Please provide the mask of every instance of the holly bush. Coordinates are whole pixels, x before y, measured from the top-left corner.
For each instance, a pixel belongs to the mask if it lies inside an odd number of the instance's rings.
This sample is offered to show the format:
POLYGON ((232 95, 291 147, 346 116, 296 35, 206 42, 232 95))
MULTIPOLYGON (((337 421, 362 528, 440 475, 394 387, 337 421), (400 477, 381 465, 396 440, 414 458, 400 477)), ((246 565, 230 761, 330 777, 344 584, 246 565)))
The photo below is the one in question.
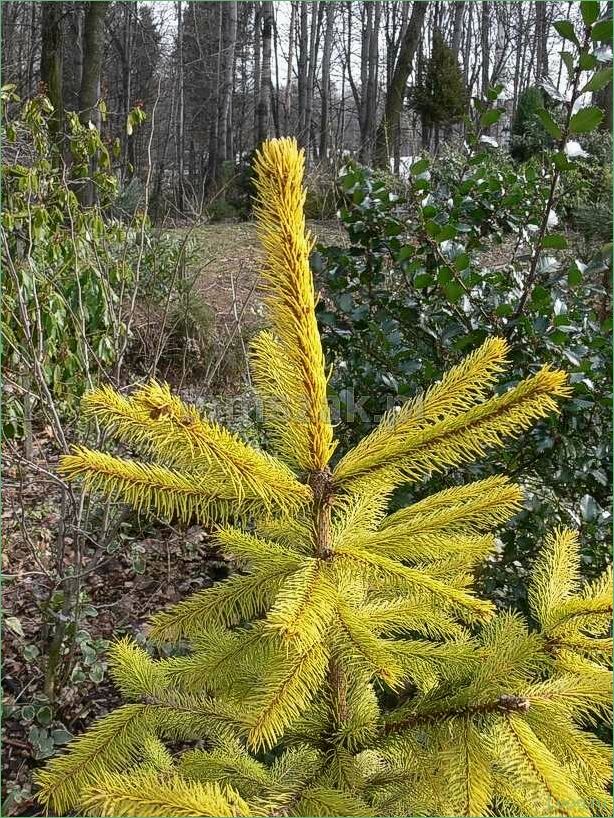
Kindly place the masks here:
MULTIPOLYGON (((610 299, 601 281, 609 265, 610 247, 599 247, 585 263, 575 257, 565 235, 556 229, 557 216, 553 210, 546 233, 536 248, 539 221, 548 201, 552 171, 537 163, 517 168, 499 151, 476 141, 472 151, 450 163, 448 156, 440 166, 423 157, 413 165, 404 195, 369 170, 352 163, 344 168, 339 181, 340 217, 348 232, 349 246, 318 246, 312 262, 326 294, 319 307, 319 320, 328 355, 337 372, 330 386, 344 444, 349 447, 376 423, 384 401, 390 407, 415 394, 490 335, 503 335, 512 343, 513 383, 544 360, 569 370, 575 396, 564 404, 561 417, 540 423, 529 438, 500 457, 458 472, 459 482, 504 470, 525 478, 529 504, 503 536, 500 553, 483 574, 484 589, 502 602, 522 603, 522 577, 530 568, 533 544, 553 523, 566 522, 581 526, 584 564, 589 574, 601 568, 608 555, 610 403, 611 378, 608 334, 611 328, 610 299), (532 252, 539 252, 535 281, 519 312, 532 252)), ((419 489, 426 494, 441 488, 437 476, 419 489)))

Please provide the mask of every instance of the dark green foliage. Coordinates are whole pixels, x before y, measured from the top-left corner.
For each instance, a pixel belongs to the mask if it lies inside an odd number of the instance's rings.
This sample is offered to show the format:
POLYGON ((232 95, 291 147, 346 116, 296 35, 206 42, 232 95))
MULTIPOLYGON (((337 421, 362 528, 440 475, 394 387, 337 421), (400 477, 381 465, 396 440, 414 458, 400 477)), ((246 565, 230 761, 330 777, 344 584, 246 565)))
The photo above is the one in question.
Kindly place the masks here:
POLYGON ((256 152, 251 152, 243 157, 236 165, 231 162, 224 162, 223 167, 223 175, 224 183, 220 192, 207 206, 207 214, 211 221, 246 220, 252 217, 252 204, 255 193, 253 178, 252 162, 256 152))
POLYGON ((563 176, 560 209, 587 243, 608 242, 612 237, 612 135, 599 131, 582 136, 582 148, 588 156, 576 160, 572 169, 563 176))
MULTIPOLYGON (((117 182, 110 170, 110 156, 97 131, 83 126, 75 113, 68 113, 66 121, 70 139, 73 178, 89 174, 89 159, 98 152, 100 170, 95 173, 94 182, 101 205, 83 209, 63 169, 49 160, 53 152, 50 127, 51 105, 45 97, 39 96, 27 101, 16 116, 4 116, 2 181, 3 185, 2 227, 6 242, 3 251, 4 279, 2 309, 3 373, 13 383, 25 382, 31 391, 34 372, 31 347, 40 350, 38 381, 44 383, 58 403, 74 407, 88 382, 89 366, 111 366, 124 336, 124 322, 114 320, 120 288, 129 284, 132 274, 129 255, 121 250, 134 241, 134 231, 116 220, 104 220, 103 210, 113 202, 117 182)), ((20 435, 23 405, 18 390, 4 401, 3 432, 9 436, 20 435)), ((17 101, 8 85, 3 90, 2 105, 17 101)))
POLYGON ((412 104, 422 117, 425 124, 429 127, 449 126, 460 121, 466 113, 468 105, 468 93, 458 61, 452 50, 445 42, 440 32, 436 29, 433 34, 432 52, 425 69, 419 77, 412 95, 412 104))
MULTIPOLYGON (((337 366, 331 389, 338 408, 343 442, 348 447, 370 428, 384 408, 414 395, 486 337, 500 334, 513 340, 514 381, 541 359, 568 369, 576 393, 565 405, 561 417, 538 425, 527 440, 486 464, 457 472, 457 480, 475 479, 505 468, 509 474, 528 474, 528 505, 504 534, 501 552, 482 577, 485 590, 501 603, 522 602, 524 577, 531 564, 534 537, 558 522, 581 521, 585 568, 589 574, 602 566, 609 552, 607 525, 610 422, 609 300, 602 283, 603 271, 608 269, 607 248, 586 265, 556 258, 552 248, 543 252, 538 282, 521 315, 512 317, 519 295, 519 276, 526 267, 526 258, 486 261, 480 253, 508 235, 531 240, 526 226, 535 223, 547 197, 548 179, 543 170, 528 164, 519 172, 499 154, 479 154, 463 179, 464 158, 448 156, 430 172, 427 159, 416 163, 406 196, 391 194, 384 180, 357 166, 348 167, 341 178, 342 216, 351 243, 349 247, 319 247, 313 263, 327 294, 318 313, 328 357, 337 366), (432 194, 426 207, 416 206, 427 194, 432 194)), ((552 231, 545 242, 553 247, 567 245, 564 237, 552 231)), ((421 488, 427 494, 441 487, 437 477, 421 488)))
POLYGON ((553 141, 538 113, 546 108, 547 98, 543 90, 535 86, 530 86, 519 95, 517 107, 512 121, 510 151, 513 157, 519 161, 525 161, 544 150, 552 146, 553 141))

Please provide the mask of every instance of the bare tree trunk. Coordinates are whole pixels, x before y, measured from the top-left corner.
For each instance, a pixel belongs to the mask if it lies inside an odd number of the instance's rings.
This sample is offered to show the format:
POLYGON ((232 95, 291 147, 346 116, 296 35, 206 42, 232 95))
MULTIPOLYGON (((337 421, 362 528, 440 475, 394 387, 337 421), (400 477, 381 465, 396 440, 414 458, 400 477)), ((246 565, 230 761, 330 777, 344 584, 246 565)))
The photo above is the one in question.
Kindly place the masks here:
POLYGON ((90 121, 99 128, 100 116, 97 106, 100 95, 100 85, 102 64, 104 52, 104 23, 110 2, 88 2, 86 9, 83 30, 83 67, 79 97, 80 118, 82 123, 86 124, 90 121))
POLYGON ((277 21, 277 17, 274 13, 273 30, 273 50, 275 62, 275 82, 276 94, 271 91, 272 99, 272 111, 275 137, 278 138, 281 136, 280 125, 280 84, 279 61, 279 34, 277 21))
POLYGON ((379 37, 382 8, 382 2, 374 2, 373 28, 369 46, 368 62, 369 68, 368 77, 366 114, 368 157, 370 160, 374 149, 377 126, 378 77, 379 73, 379 37))
MULTIPOLYGON (((132 9, 127 2, 124 6, 124 37, 122 58, 123 64, 122 68, 123 90, 123 114, 126 122, 131 109, 132 99, 132 73, 131 69, 132 47, 132 9)), ((123 171, 122 176, 124 181, 128 181, 134 173, 135 156, 134 147, 134 134, 126 134, 122 141, 123 159, 123 171)))
POLYGON ((45 2, 42 7, 42 36, 40 70, 41 81, 46 87, 46 94, 53 106, 54 110, 49 120, 49 126, 51 134, 55 142, 60 144, 62 140, 63 124, 63 108, 64 108, 62 83, 63 47, 62 24, 63 2, 45 2))
POLYGON ((305 112, 304 125, 305 141, 307 160, 309 160, 311 143, 312 117, 314 92, 317 63, 317 57, 319 33, 319 20, 320 4, 319 0, 313 0, 311 4, 311 19, 309 39, 309 54, 306 91, 305 100, 305 112))
POLYGON ((223 168, 223 163, 227 158, 227 149, 229 125, 229 115, 233 85, 234 54, 236 45, 238 12, 237 7, 237 0, 216 4, 219 17, 218 58, 216 90, 216 108, 215 125, 210 131, 209 150, 208 187, 213 189, 217 188, 221 180, 223 168))
POLYGON ((184 58, 183 54, 184 36, 184 21, 182 5, 182 0, 177 0, 177 32, 178 92, 177 133, 177 170, 178 174, 177 207, 179 211, 183 212, 185 201, 184 178, 184 163, 185 145, 184 126, 185 122, 184 75, 184 58))
POLYGON ((256 144, 260 144, 268 138, 271 102, 271 55, 273 20, 273 5, 272 0, 265 0, 262 4, 262 16, 263 20, 262 33, 262 60, 259 95, 257 110, 257 125, 256 144))
MULTIPOLYGON (((97 106, 100 96, 101 71, 104 52, 104 23, 110 2, 89 2, 86 8, 83 27, 83 67, 79 97, 80 120, 86 126, 90 120, 95 127, 100 128, 100 113, 97 106)), ((80 187, 78 193, 80 201, 87 206, 93 204, 95 197, 94 183, 90 179, 80 187)), ((95 156, 90 160, 90 177, 96 172, 97 160, 95 156)))
MULTIPOLYGON (((26 95, 34 94, 35 86, 34 78, 35 76, 35 59, 37 51, 36 44, 37 37, 36 36, 38 28, 37 22, 38 10, 36 2, 31 4, 30 31, 28 42, 29 57, 28 62, 28 70, 26 84, 26 95)), ((5 10, 2 15, 4 18, 5 10)))
POLYGON ((388 168, 390 152, 390 146, 394 144, 395 134, 399 127, 400 117, 407 84, 412 68, 413 61, 420 42, 422 28, 428 4, 424 2, 414 2, 411 15, 399 52, 391 83, 386 96, 384 111, 382 118, 377 129, 375 145, 375 163, 377 167, 388 168))
POLYGON ((517 6, 518 16, 515 27, 516 33, 515 64, 514 70, 513 91, 513 104, 512 117, 514 116, 516 111, 519 93, 521 73, 521 64, 522 48, 521 50, 523 36, 522 15, 521 11, 517 6))
POLYGON ((320 144, 319 149, 320 161, 328 162, 329 137, 330 91, 330 70, 332 46, 333 41, 335 6, 330 2, 326 4, 326 24, 323 49, 322 68, 321 109, 320 134, 320 144))
POLYGON ((454 16, 452 37, 451 46, 455 56, 458 57, 460 49, 463 26, 463 22, 465 7, 464 0, 457 0, 454 5, 454 16))
POLYGON ((254 142, 258 144, 258 102, 260 93, 261 79, 261 50, 262 48, 261 37, 262 15, 261 2, 255 2, 254 27, 254 74, 253 78, 254 98, 254 142))
POLYGON ((291 100, 292 71, 294 56, 295 33, 296 23, 296 2, 291 2, 291 11, 288 44, 288 57, 286 83, 284 91, 284 132, 288 135, 290 128, 291 100))
POLYGON ((303 146, 307 145, 308 135, 305 117, 306 107, 307 85, 308 53, 308 11, 306 2, 300 2, 300 16, 298 46, 298 135, 299 144, 303 146))
POLYGON ((204 188, 206 193, 211 193, 215 188, 219 179, 222 158, 219 153, 220 143, 220 134, 222 94, 222 69, 224 54, 223 32, 224 24, 224 4, 216 3, 212 8, 213 13, 217 19, 216 29, 217 33, 214 43, 214 54, 216 54, 216 62, 215 75, 212 82, 210 104, 213 111, 209 118, 207 161, 204 188))
POLYGON ((481 49, 482 53, 481 76, 481 93, 484 97, 488 89, 490 73, 490 42, 489 38, 490 28, 490 3, 485 0, 481 4, 482 8, 481 23, 481 49))
POLYGON ((535 5, 535 16, 536 62, 536 80, 548 76, 547 31, 546 18, 546 4, 541 0, 536 0, 535 5))

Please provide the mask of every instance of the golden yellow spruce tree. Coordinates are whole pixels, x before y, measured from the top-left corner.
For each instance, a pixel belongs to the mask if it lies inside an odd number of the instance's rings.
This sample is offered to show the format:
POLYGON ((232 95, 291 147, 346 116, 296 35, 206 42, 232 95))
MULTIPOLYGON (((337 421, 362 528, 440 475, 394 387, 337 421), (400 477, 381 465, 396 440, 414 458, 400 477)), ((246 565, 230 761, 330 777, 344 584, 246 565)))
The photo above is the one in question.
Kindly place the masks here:
POLYGON ((332 466, 335 444, 327 400, 327 372, 314 314, 315 294, 308 259, 312 246, 304 221, 303 156, 291 138, 265 142, 256 160, 258 225, 266 256, 264 276, 270 327, 253 342, 252 373, 263 402, 271 454, 252 448, 153 381, 127 398, 105 387, 88 394, 83 410, 121 440, 149 455, 147 463, 80 448, 62 460, 62 472, 92 491, 184 522, 197 521, 212 528, 220 547, 238 568, 231 577, 153 616, 149 652, 127 639, 116 642, 110 657, 113 676, 127 703, 94 725, 38 775, 38 798, 53 813, 118 816, 605 815, 613 808, 606 788, 611 774, 609 749, 589 728, 607 715, 611 705, 608 630, 612 605, 611 575, 587 585, 580 577, 576 534, 561 528, 548 538, 530 579, 531 623, 512 611, 499 613, 471 592, 472 571, 494 549, 493 528, 511 518, 521 505, 521 490, 503 475, 448 489, 388 515, 389 496, 399 486, 482 456, 557 408, 556 400, 569 394, 565 374, 546 367, 503 394, 488 396, 506 361, 506 342, 492 337, 427 392, 385 416, 377 428, 332 466), (151 658, 156 645, 175 646, 170 658, 151 658))

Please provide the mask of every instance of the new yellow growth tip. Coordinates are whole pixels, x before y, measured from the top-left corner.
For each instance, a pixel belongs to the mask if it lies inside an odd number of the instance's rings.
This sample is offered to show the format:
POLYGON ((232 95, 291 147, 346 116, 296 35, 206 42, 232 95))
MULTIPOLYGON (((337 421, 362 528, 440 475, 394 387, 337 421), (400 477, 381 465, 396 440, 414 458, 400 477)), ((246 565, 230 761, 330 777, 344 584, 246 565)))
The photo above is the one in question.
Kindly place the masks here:
MULTIPOLYGON (((259 234, 265 253, 263 274, 266 300, 274 337, 278 343, 278 359, 285 362, 276 372, 286 404, 282 430, 271 418, 271 426, 276 427, 280 454, 301 469, 316 471, 325 468, 334 450, 332 427, 327 399, 325 363, 315 315, 315 293, 309 262, 313 241, 306 229, 304 211, 306 191, 303 186, 304 156, 295 139, 286 138, 265 141, 255 160, 256 188, 256 213, 259 234)), ((270 384, 256 365, 254 375, 256 384, 266 397, 270 397, 270 384)))

